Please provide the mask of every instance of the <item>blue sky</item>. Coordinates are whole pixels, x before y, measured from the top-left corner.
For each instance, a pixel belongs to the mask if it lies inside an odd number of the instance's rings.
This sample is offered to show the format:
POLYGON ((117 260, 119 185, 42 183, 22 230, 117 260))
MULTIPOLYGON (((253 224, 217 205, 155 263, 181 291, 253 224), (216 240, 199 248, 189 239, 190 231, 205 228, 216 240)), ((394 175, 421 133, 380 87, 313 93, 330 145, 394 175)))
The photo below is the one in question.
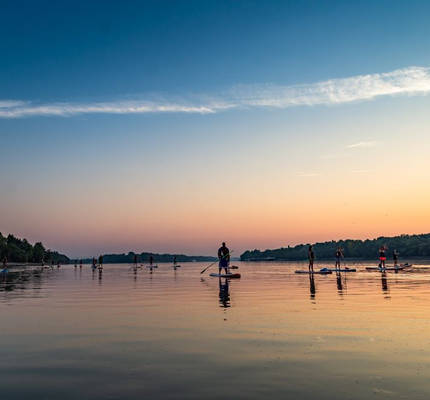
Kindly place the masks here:
MULTIPOLYGON (((394 159, 380 160, 380 152, 417 154, 417 143, 427 145, 426 133, 430 68, 429 1, 358 1, 266 1, 42 2, 3 2, 0 18, 0 134, 2 138, 0 183, 6 192, 0 211, 0 230, 39 240, 72 255, 91 255, 96 252, 139 250, 200 252, 211 253, 220 240, 227 238, 242 249, 340 237, 420 231, 429 216, 420 214, 410 226, 404 222, 385 228, 376 217, 374 227, 356 229, 347 223, 354 213, 363 213, 363 221, 373 220, 365 199, 352 208, 336 231, 311 228, 305 232, 307 209, 295 211, 304 216, 302 221, 287 213, 276 221, 270 211, 283 209, 274 199, 283 199, 286 210, 300 205, 289 200, 311 188, 329 204, 332 175, 349 167, 352 175, 339 177, 340 182, 359 179, 362 191, 368 190, 366 173, 388 175, 386 168, 399 168, 394 159), (230 222, 222 221, 226 211, 230 222), (250 234, 249 220, 255 222, 250 234), (131 224, 131 234, 123 232, 131 224)), ((425 157, 420 154, 413 169, 394 171, 395 176, 413 175, 424 179, 425 157)), ((394 203, 389 208, 400 221, 407 221, 407 212, 394 203)), ((413 190, 398 180, 396 188, 413 190)), ((311 211, 319 215, 329 212, 322 208, 311 211)), ((421 200, 430 193, 420 193, 421 200)))

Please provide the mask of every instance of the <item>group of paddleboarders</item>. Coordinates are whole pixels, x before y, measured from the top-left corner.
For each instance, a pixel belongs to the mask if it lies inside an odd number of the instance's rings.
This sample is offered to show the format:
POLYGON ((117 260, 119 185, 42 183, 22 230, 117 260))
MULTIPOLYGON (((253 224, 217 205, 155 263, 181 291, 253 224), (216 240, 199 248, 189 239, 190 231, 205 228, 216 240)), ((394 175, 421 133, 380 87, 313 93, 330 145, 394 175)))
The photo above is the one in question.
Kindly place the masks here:
MULTIPOLYGON (((387 261, 386 252, 389 249, 385 246, 381 246, 379 250, 379 262, 380 260, 379 267, 381 268, 385 268, 386 266, 386 259, 387 261)), ((398 262, 399 252, 395 249, 394 249, 392 255, 393 261, 395 268, 398 264, 398 262)))
MULTIPOLYGON (((380 247, 378 252, 379 258, 379 268, 384 269, 386 265, 387 256, 386 258, 386 251, 389 249, 385 245, 380 247)), ((344 257, 343 250, 341 247, 337 247, 335 254, 335 269, 341 269, 341 261, 344 257)), ((314 273, 314 265, 315 255, 314 250, 312 245, 309 245, 308 249, 309 271, 314 273)), ((399 253, 396 249, 394 249, 392 255, 395 268, 398 264, 399 253)))

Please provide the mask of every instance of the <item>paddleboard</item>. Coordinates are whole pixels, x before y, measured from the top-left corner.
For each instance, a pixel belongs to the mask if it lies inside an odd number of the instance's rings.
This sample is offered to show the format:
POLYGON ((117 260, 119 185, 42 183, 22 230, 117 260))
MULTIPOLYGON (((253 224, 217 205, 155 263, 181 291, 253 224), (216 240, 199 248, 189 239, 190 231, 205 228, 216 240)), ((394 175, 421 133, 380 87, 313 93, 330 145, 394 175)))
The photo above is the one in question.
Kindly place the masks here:
POLYGON ((404 266, 388 267, 384 268, 378 267, 366 267, 366 270, 369 271, 396 271, 403 270, 408 267, 410 266, 408 265, 409 266, 404 266))
POLYGON ((0 272, 1 274, 5 274, 8 273, 8 268, 3 268, 0 272))
POLYGON ((340 269, 330 268, 327 270, 334 272, 355 272, 358 271, 354 268, 346 268, 340 269))
POLYGON ((150 266, 152 265, 148 265, 145 267, 150 269, 153 268, 158 268, 158 265, 154 265, 150 266))
POLYGON ((235 265, 228 267, 231 269, 239 269, 239 267, 237 266, 233 266, 235 265))
POLYGON ((295 273, 298 274, 322 274, 320 275, 332 274, 332 271, 327 269, 327 270, 312 271, 306 270, 296 270, 295 273))
POLYGON ((180 265, 174 265, 171 267, 175 268, 179 268, 182 266, 180 265))
POLYGON ((242 276, 238 273, 230 273, 226 274, 210 273, 209 275, 212 277, 230 278, 239 278, 242 276))

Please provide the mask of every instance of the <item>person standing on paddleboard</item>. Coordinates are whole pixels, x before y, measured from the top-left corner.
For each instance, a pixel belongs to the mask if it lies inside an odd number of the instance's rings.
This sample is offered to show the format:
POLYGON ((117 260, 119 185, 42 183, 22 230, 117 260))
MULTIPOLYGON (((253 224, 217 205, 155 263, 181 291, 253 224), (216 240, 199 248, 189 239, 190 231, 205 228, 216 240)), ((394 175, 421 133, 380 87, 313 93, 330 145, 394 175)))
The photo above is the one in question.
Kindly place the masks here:
POLYGON ((398 264, 398 258, 399 254, 397 250, 395 248, 393 251, 393 260, 394 266, 397 266, 398 264))
POLYGON ((99 268, 102 269, 103 267, 103 257, 101 254, 98 259, 99 264, 99 268))
POLYGON ((386 248, 385 246, 381 246, 379 250, 379 255, 380 265, 379 263, 380 268, 381 268, 385 269, 386 255, 386 248))
POLYGON ((230 252, 228 248, 226 246, 225 242, 223 242, 221 247, 218 249, 219 267, 219 274, 221 274, 223 267, 227 275, 229 273, 228 269, 230 260, 230 252))
POLYGON ((341 258, 342 260, 344 256, 341 248, 339 247, 338 247, 335 254, 336 260, 335 265, 335 269, 341 269, 341 258))
POLYGON ((311 245, 309 245, 308 251, 309 267, 309 271, 312 272, 315 270, 313 268, 315 256, 313 249, 313 246, 311 245))

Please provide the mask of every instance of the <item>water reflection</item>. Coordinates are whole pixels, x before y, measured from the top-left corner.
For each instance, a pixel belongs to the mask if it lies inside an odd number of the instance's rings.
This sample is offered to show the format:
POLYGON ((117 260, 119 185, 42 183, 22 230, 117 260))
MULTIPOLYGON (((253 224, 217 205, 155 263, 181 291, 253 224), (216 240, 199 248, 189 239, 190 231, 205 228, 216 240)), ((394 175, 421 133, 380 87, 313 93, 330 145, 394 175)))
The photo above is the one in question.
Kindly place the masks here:
POLYGON ((219 278, 219 301, 220 307, 224 308, 228 308, 231 307, 230 302, 229 281, 228 279, 224 278, 219 278))
POLYGON ((23 291, 27 289, 33 289, 33 294, 35 294, 37 298, 37 291, 42 287, 43 276, 46 276, 47 270, 45 274, 43 268, 42 269, 11 271, 10 270, 6 273, 0 275, 0 292, 4 292, 23 291))
POLYGON ((336 279, 337 291, 340 297, 347 293, 347 279, 348 273, 346 272, 336 271, 336 279))
POLYGON ((341 295, 343 294, 343 289, 342 276, 340 271, 336 271, 336 280, 338 293, 341 295))
POLYGON ((110 265, 101 274, 88 266, 76 274, 73 265, 59 269, 15 272, 0 278, 0 313, 2 317, 0 359, 0 374, 2 378, 2 399, 74 398, 140 400, 143 392, 150 399, 199 399, 214 400, 223 398, 259 400, 263 398, 313 399, 318 392, 318 398, 359 400, 373 397, 421 400, 430 397, 428 358, 428 302, 430 298, 430 270, 419 267, 420 271, 392 273, 366 272, 363 264, 356 273, 307 276, 293 274, 299 266, 292 264, 241 264, 243 278, 239 281, 201 276, 201 265, 191 262, 172 276, 171 265, 160 265, 153 275, 121 265, 110 265), (213 384, 234 377, 234 386, 213 384))
POLYGON ((388 283, 387 279, 387 275, 385 271, 384 271, 382 272, 381 273, 381 283, 383 294, 385 295, 384 297, 388 299, 390 298, 389 291, 388 283))
POLYGON ((311 300, 313 300, 315 299, 316 291, 314 276, 313 274, 309 274, 310 293, 310 295, 311 300))

